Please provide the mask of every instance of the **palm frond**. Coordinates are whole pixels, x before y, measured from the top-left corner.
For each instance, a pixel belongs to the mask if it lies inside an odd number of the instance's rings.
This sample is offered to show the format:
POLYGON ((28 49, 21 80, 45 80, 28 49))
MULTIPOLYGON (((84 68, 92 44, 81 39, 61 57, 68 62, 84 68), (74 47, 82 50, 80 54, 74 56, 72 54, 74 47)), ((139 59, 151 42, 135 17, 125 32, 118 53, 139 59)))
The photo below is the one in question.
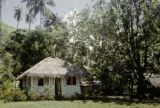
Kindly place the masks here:
POLYGON ((46 0, 46 4, 50 6, 56 6, 55 2, 53 1, 55 0, 46 0))
POLYGON ((27 23, 32 22, 33 22, 35 17, 34 16, 32 13, 28 13, 27 15, 26 13, 26 21, 27 23))
MULTIPOLYGON (((27 5, 30 6, 29 12, 32 13, 33 13, 34 17, 35 17, 39 12, 41 16, 42 14, 41 21, 42 19, 45 20, 43 19, 46 15, 47 13, 48 15, 49 8, 48 10, 47 6, 55 6, 55 4, 54 0, 22 0, 22 2, 30 3, 28 2, 32 3, 27 5)), ((30 16, 26 16, 26 18, 28 17, 30 16)))
POLYGON ((22 11, 23 11, 21 7, 17 6, 15 8, 14 18, 18 21, 20 21, 22 18, 22 11))
POLYGON ((30 8, 33 3, 32 2, 34 1, 30 0, 22 0, 21 3, 26 3, 26 7, 29 8, 30 8))

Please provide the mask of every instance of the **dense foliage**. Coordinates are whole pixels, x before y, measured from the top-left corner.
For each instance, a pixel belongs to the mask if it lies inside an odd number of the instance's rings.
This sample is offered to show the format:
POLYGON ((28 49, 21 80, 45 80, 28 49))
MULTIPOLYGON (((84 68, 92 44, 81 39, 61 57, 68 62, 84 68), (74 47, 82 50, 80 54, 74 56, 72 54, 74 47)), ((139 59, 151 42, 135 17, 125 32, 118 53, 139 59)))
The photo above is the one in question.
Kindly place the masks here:
MULTIPOLYGON (((113 0, 109 3, 105 0, 100 0, 91 8, 87 8, 79 12, 75 10, 65 21, 60 23, 54 14, 44 14, 44 9, 41 14, 46 17, 44 17, 44 27, 36 28, 36 30, 28 31, 19 29, 11 33, 11 34, 5 46, 1 46, 1 54, 0 77, 1 83, 5 82, 8 78, 11 81, 20 74, 41 60, 48 56, 55 57, 59 57, 73 63, 77 65, 83 69, 87 70, 90 74, 89 80, 100 80, 102 83, 101 92, 105 95, 130 95, 131 97, 135 96, 141 99, 145 97, 147 87, 146 83, 145 74, 156 73, 160 73, 160 22, 159 5, 158 1, 154 0, 113 0)), ((28 4, 29 7, 32 11, 33 5, 28 4)), ((38 13, 41 10, 37 10, 38 13)))

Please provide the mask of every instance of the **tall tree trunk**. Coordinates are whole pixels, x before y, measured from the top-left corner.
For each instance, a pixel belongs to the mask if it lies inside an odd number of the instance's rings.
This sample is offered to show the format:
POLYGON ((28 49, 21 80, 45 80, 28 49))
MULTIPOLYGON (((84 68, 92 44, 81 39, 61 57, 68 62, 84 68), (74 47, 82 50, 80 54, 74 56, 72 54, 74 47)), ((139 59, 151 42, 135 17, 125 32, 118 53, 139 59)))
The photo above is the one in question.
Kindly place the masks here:
POLYGON ((145 85, 144 80, 145 80, 144 75, 144 68, 142 68, 141 63, 140 57, 141 59, 139 48, 140 50, 140 46, 138 41, 137 38, 135 44, 136 42, 136 53, 135 51, 136 55, 136 59, 135 57, 137 67, 136 68, 137 74, 138 76, 137 87, 138 85, 137 90, 137 95, 140 100, 142 100, 144 98, 144 94, 145 90, 144 92, 145 85))
POLYGON ((146 70, 148 63, 148 36, 150 36, 150 33, 148 32, 149 28, 147 28, 143 30, 144 34, 145 41, 144 39, 145 43, 144 54, 144 67, 143 67, 145 71, 146 71, 146 70))
POLYGON ((138 78, 137 87, 138 85, 137 90, 137 95, 140 100, 142 100, 144 97, 144 91, 145 93, 144 89, 145 91, 144 87, 145 89, 144 77, 143 72, 144 74, 143 70, 139 69, 138 72, 138 78))
POLYGON ((138 95, 139 99, 143 99, 144 97, 145 92, 147 87, 145 83, 145 79, 144 74, 146 72, 147 64, 148 66, 148 62, 147 58, 148 60, 147 54, 148 56, 148 41, 147 36, 149 35, 149 31, 148 33, 147 30, 142 31, 144 32, 145 41, 144 39, 145 43, 144 55, 143 59, 144 58, 143 64, 145 65, 143 67, 139 68, 138 73, 138 82, 137 93, 137 97, 138 95))
POLYGON ((42 26, 42 13, 40 11, 40 29, 42 26))
MULTIPOLYGON (((31 28, 32 18, 33 18, 32 15, 33 14, 32 11, 28 14, 30 14, 29 19, 29 32, 31 28)), ((31 10, 33 7, 33 5, 31 5, 31 10)), ((30 2, 31 2, 31 1, 30 0, 30 2)))
POLYGON ((17 30, 19 27, 19 21, 17 21, 17 30))
POLYGON ((0 37, 2 34, 2 0, 0 0, 0 37))
POLYGON ((31 28, 31 20, 30 18, 29 25, 29 32, 31 28))
POLYGON ((133 98, 133 91, 134 81, 131 81, 130 86, 130 100, 134 99, 133 98))

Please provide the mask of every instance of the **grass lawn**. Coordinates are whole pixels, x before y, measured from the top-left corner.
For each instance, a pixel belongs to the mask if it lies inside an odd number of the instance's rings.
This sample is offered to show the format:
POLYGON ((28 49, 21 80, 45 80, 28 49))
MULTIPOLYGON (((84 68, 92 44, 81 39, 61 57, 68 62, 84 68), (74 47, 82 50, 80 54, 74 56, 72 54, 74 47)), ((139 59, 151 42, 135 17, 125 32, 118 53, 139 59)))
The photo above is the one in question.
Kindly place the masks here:
POLYGON ((160 108, 160 103, 137 103, 121 102, 115 102, 107 101, 109 102, 105 101, 106 102, 102 101, 94 101, 89 100, 85 101, 45 101, 29 102, 15 102, 7 103, 3 103, 3 101, 0 101, 0 108, 160 108))

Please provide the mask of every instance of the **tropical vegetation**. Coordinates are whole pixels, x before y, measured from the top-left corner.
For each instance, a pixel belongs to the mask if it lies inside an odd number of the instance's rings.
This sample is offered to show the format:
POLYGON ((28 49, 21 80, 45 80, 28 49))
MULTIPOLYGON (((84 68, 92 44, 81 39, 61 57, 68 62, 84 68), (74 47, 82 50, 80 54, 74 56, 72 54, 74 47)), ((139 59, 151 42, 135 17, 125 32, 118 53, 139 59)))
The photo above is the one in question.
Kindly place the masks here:
POLYGON ((1 61, 0 64, 0 84, 3 85, 1 90, 5 89, 6 80, 7 81, 13 82, 17 76, 41 60, 49 56, 62 58, 76 65, 90 73, 88 80, 100 80, 102 83, 101 89, 98 95, 104 96, 111 95, 126 95, 131 97, 129 98, 146 99, 147 87, 145 76, 145 74, 160 73, 160 6, 158 0, 111 0, 108 4, 107 0, 99 0, 93 7, 89 8, 87 7, 81 11, 72 11, 70 15, 62 21, 53 13, 49 9, 47 5, 55 6, 53 0, 22 0, 23 3, 26 3, 26 7, 29 11, 25 20, 29 23, 29 30, 19 29, 18 27, 21 16, 21 12, 18 7, 15 11, 15 17, 18 21, 17 30, 14 30, 8 37, 6 43, 1 45, 0 52, 1 61), (40 14, 40 25, 35 30, 31 30, 31 25, 38 13, 40 14))

